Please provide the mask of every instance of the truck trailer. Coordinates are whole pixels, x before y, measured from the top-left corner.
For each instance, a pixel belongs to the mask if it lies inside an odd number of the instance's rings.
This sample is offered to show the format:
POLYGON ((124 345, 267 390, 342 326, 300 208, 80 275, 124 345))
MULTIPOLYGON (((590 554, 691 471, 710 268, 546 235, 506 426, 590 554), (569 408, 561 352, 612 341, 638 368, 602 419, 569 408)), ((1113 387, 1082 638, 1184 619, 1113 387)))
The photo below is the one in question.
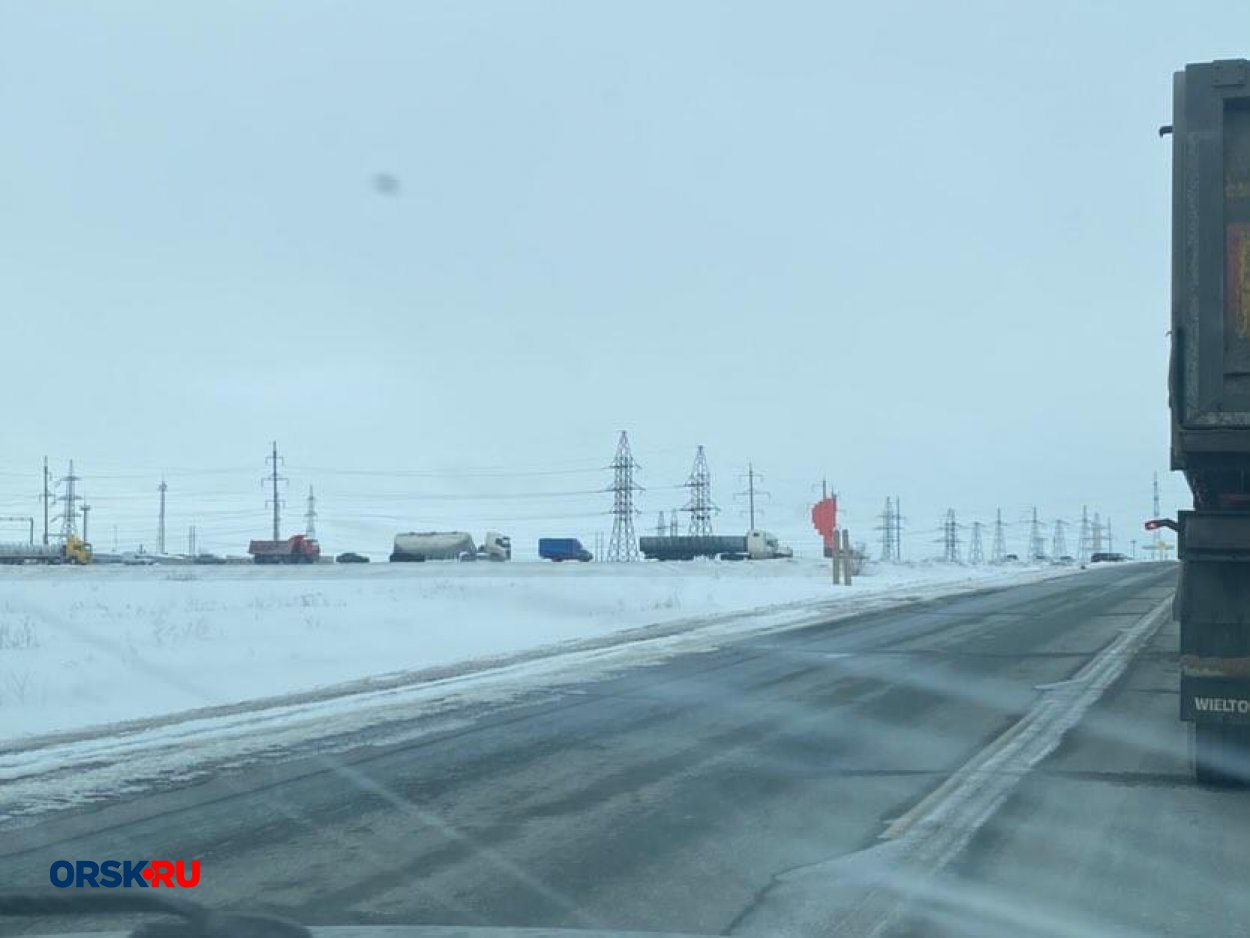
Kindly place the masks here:
POLYGON ((71 534, 65 541, 46 545, 30 543, 0 543, 0 564, 12 565, 23 564, 47 564, 51 565, 66 564, 85 565, 92 562, 93 554, 91 545, 71 534))
POLYGON ((1170 387, 1172 469, 1183 471, 1193 496, 1193 507, 1175 519, 1154 519, 1147 528, 1175 527, 1182 570, 1172 610, 1180 625, 1180 718, 1191 725, 1193 772, 1200 783, 1250 784, 1250 60, 1228 60, 1189 65, 1173 76, 1173 123, 1160 131, 1172 135, 1172 275, 1170 387))
POLYGON ((252 540, 249 544, 248 552, 256 564, 314 564, 320 560, 320 548, 317 541, 302 534, 297 534, 285 540, 252 540))
POLYGON ((540 538, 538 542, 538 550, 540 558, 560 562, 567 561, 588 562, 593 559, 593 555, 583 547, 582 543, 577 538, 540 538))
POLYGON ((761 559, 779 559, 791 557, 793 551, 787 546, 780 544, 776 536, 767 531, 753 530, 742 536, 709 535, 671 536, 649 536, 640 538, 639 545, 641 551, 647 559, 666 560, 692 560, 697 557, 717 558, 726 560, 761 559))
POLYGON ((479 559, 495 561, 506 561, 511 559, 511 538, 496 532, 487 532, 482 545, 478 547, 469 533, 460 531, 447 532, 406 532, 395 535, 393 550, 389 558, 391 562, 417 562, 443 560, 473 561, 479 559))

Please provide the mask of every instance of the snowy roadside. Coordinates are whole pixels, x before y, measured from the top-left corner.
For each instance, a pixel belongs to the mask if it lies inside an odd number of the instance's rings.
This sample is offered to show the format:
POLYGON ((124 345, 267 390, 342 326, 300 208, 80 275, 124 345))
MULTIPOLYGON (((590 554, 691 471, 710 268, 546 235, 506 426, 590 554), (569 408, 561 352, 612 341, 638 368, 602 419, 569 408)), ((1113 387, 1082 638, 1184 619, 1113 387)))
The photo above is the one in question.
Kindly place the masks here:
POLYGON ((520 652, 603 637, 644 627, 798 603, 821 609, 859 608, 868 597, 1030 579, 1055 572, 1048 568, 981 568, 925 564, 878 568, 849 589, 832 587, 822 563, 798 561, 766 564, 426 565, 308 568, 0 568, 0 751, 19 738, 287 695, 390 674, 463 667, 464 662, 513 656, 520 652))
POLYGON ((556 689, 628 667, 658 662, 678 654, 712 649, 737 635, 782 630, 951 594, 1044 579, 1072 572, 1053 568, 982 569, 921 565, 880 570, 849 589, 828 585, 823 564, 688 565, 583 569, 572 574, 538 566, 445 568, 436 575, 379 569, 331 578, 322 571, 219 571, 192 579, 165 575, 84 577, 66 585, 48 571, 35 571, 0 604, 0 635, 16 616, 33 632, 33 643, 0 649, 0 676, 19 653, 45 684, 49 712, 15 723, 44 704, 25 699, 0 705, 6 739, 0 736, 0 823, 202 775, 209 771, 287 754, 314 740, 321 755, 359 744, 362 732, 379 745, 449 730, 464 704, 506 701, 538 688, 556 689))

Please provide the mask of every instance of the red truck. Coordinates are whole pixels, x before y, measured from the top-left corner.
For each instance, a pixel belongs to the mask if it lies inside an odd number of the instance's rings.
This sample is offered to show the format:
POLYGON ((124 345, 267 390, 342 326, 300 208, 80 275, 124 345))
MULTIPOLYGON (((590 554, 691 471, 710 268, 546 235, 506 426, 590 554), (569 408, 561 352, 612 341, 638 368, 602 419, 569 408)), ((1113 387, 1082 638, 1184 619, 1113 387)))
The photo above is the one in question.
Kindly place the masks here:
POLYGON ((251 540, 248 551, 256 564, 309 564, 318 562, 320 555, 320 548, 317 541, 302 534, 297 534, 285 540, 251 540))

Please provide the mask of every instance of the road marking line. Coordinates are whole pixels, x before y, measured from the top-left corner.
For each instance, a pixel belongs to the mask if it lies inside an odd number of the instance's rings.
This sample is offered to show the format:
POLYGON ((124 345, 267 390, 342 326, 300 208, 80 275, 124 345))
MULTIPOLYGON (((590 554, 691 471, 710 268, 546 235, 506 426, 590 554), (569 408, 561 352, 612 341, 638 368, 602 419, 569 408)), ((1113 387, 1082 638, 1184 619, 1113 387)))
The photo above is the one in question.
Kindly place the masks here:
POLYGON ((739 923, 734 934, 808 934, 816 930, 827 936, 879 936, 897 921, 909 902, 926 894, 932 877, 960 853, 979 829, 995 814, 1022 778, 1056 749, 1064 737, 1127 669, 1130 662, 1171 616, 1170 596, 1126 629, 1068 680, 1050 686, 1026 714, 960 767, 945 782, 887 827, 877 845, 856 853, 793 870, 778 877, 772 897, 739 923))

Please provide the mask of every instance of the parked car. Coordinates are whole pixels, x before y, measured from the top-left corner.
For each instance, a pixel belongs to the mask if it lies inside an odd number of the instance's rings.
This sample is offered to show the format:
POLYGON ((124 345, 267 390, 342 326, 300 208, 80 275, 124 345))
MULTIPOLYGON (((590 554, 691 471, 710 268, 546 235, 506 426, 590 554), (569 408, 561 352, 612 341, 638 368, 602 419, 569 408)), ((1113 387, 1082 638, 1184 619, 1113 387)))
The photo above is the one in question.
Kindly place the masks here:
POLYGON ((369 558, 358 553, 352 552, 345 552, 336 556, 335 563, 369 563, 369 558))

